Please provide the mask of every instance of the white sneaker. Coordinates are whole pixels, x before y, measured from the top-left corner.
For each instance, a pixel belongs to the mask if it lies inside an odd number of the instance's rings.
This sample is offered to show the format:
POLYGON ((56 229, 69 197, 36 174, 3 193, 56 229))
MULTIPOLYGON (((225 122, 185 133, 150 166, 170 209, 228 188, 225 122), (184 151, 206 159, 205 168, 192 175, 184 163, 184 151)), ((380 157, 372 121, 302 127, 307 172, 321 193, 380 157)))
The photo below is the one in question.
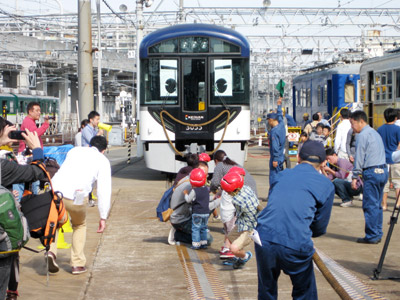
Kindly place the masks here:
POLYGON ((175 245, 176 243, 175 239, 174 238, 174 237, 176 230, 173 226, 170 230, 168 237, 168 243, 171 245, 175 245))
POLYGON ((353 205, 352 201, 346 201, 348 202, 344 202, 339 205, 342 207, 349 207, 353 206, 353 205))
POLYGON ((359 194, 359 201, 363 201, 363 194, 361 194, 363 193, 359 194))

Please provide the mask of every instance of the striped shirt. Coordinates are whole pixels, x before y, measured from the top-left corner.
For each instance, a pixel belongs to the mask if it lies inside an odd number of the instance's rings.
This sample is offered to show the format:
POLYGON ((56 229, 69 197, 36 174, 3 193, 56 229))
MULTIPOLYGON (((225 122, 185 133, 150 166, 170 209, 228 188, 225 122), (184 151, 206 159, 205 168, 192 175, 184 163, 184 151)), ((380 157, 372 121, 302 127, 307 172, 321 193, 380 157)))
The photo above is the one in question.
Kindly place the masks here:
POLYGON ((248 186, 244 185, 238 194, 234 196, 232 202, 235 207, 236 211, 236 218, 237 216, 236 224, 238 228, 238 232, 247 231, 253 230, 257 225, 257 218, 258 212, 257 207, 259 204, 258 198, 252 189, 248 186))

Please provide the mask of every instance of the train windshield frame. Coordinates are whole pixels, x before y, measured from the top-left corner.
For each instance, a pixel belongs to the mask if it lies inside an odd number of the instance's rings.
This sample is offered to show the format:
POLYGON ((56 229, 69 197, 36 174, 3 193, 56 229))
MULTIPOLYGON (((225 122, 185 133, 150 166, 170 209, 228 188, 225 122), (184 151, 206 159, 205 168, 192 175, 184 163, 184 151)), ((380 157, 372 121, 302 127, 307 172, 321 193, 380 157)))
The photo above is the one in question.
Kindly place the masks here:
POLYGON ((234 105, 250 105, 250 92, 249 57, 250 49, 246 40, 240 40, 241 36, 237 32, 229 31, 232 37, 226 34, 227 29, 205 27, 205 32, 201 34, 193 29, 188 33, 188 26, 182 27, 183 32, 176 31, 162 34, 162 32, 154 37, 150 35, 149 41, 144 40, 141 46, 141 64, 140 81, 141 87, 140 104, 144 106, 181 106, 183 111, 192 112, 206 111, 209 106, 234 105))

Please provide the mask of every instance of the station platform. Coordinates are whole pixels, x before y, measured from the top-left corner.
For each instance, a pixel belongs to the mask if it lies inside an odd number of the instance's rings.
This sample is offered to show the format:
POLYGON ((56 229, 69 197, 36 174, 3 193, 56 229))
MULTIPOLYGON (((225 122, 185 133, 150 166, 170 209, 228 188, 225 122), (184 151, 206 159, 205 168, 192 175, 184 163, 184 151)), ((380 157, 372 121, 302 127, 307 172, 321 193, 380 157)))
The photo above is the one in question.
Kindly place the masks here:
MULTIPOLYGON (((194 251, 185 245, 168 245, 167 238, 171 225, 159 221, 156 217, 155 209, 163 193, 167 188, 165 175, 146 168, 143 160, 135 160, 127 166, 125 161, 113 166, 113 204, 105 232, 101 234, 96 233, 99 219, 97 207, 88 207, 86 252, 88 272, 80 275, 72 275, 69 263, 70 249, 59 249, 57 260, 61 270, 56 274, 50 274, 47 282, 43 253, 37 254, 25 250, 21 250, 21 277, 19 289, 20 299, 89 299, 257 299, 257 271, 255 255, 242 269, 234 270, 229 266, 223 266, 218 253, 223 243, 222 223, 210 221, 209 228, 214 238, 213 244, 206 250, 194 251)), ((382 280, 374 281, 370 279, 378 263, 383 246, 383 242, 377 245, 356 244, 356 238, 364 236, 364 218, 361 206, 362 202, 355 199, 353 207, 343 208, 339 206, 340 200, 336 197, 327 234, 314 240, 315 245, 328 267, 339 274, 341 284, 364 293, 364 297, 353 292, 352 299, 400 299, 400 283, 394 280, 382 280)), ((246 168, 254 177, 257 182, 259 195, 263 199, 268 193, 268 152, 266 147, 250 147, 246 168)), ((398 227, 395 227, 383 268, 381 277, 400 277, 400 244, 398 227)), ((319 299, 340 299, 319 270, 315 268, 319 299)), ((291 283, 288 276, 281 274, 279 281, 279 299, 291 299, 291 283)), ((385 211, 383 227, 386 236, 391 212, 385 211)), ((394 201, 394 191, 390 191, 388 204, 393 209, 394 201)), ((28 246, 35 249, 40 243, 32 238, 28 246)), ((65 233, 65 242, 71 242, 71 233, 65 233)), ((254 245, 247 247, 254 253, 254 245)), ((264 207, 267 202, 260 202, 264 207)))

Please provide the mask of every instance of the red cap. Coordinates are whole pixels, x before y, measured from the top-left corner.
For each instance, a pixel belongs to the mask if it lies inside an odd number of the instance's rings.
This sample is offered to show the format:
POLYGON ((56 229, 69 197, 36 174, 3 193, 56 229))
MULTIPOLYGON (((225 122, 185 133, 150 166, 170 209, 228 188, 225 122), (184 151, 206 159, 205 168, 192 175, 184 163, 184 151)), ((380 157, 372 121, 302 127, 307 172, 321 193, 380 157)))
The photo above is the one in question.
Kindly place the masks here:
POLYGON ((222 179, 220 183, 222 189, 228 193, 231 193, 238 189, 240 189, 243 187, 244 181, 243 177, 237 173, 235 172, 228 172, 222 179))
POLYGON ((228 173, 233 172, 238 173, 240 175, 245 176, 245 170, 242 168, 237 166, 233 166, 228 172, 228 173))
POLYGON ((211 160, 210 156, 206 153, 200 153, 199 156, 199 161, 209 162, 211 160))
POLYGON ((206 182, 207 176, 203 169, 197 168, 196 168, 192 170, 190 174, 190 182, 193 187, 202 187, 206 182))

